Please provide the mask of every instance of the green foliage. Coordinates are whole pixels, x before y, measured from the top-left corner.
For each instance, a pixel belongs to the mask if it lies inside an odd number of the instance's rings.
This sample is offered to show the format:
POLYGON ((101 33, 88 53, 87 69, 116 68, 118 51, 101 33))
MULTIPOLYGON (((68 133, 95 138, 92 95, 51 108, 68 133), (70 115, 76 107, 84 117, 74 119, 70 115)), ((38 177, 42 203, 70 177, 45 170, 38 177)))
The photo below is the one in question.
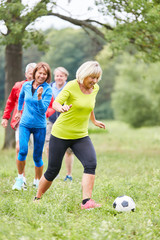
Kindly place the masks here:
POLYGON ((67 28, 66 29, 58 30, 54 30, 52 29, 48 32, 47 37, 47 41, 49 46, 50 46, 49 50, 43 58, 44 61, 48 62, 52 69, 57 68, 55 67, 61 66, 65 67, 69 72, 70 73, 69 78, 70 80, 75 79, 75 75, 76 71, 80 65, 84 62, 88 60, 93 60, 99 49, 97 46, 96 42, 92 41, 87 34, 80 29, 74 30, 76 29, 67 28))
POLYGON ((112 30, 106 32, 106 36, 107 40, 111 42, 112 49, 115 53, 121 49, 123 49, 130 43, 134 44, 139 52, 139 57, 143 57, 146 61, 160 61, 160 54, 159 50, 160 44, 160 20, 159 16, 160 8, 160 1, 138 0, 134 1, 130 0, 126 1, 112 0, 106 0, 100 1, 96 1, 99 6, 101 12, 105 15, 110 15, 114 19, 116 27, 112 30))
MULTIPOLYGON (((17 173, 15 159, 15 150, 3 151, 0 152, 1 156, 0 161, 1 166, 0 171, 0 179, 1 183, 0 188, 0 226, 0 239, 9 240, 18 240, 22 239, 27 240, 44 240, 48 239, 65 240, 104 240, 108 239, 125 240, 131 239, 142 240, 146 240, 160 239, 160 218, 159 220, 160 210, 159 192, 160 186, 159 150, 160 140, 160 127, 135 129, 129 128, 126 124, 119 122, 106 122, 108 131, 104 133, 93 133, 90 135, 96 150, 98 162, 97 166, 93 197, 96 201, 102 203, 102 208, 89 211, 80 211, 81 195, 81 180, 83 169, 79 161, 75 158, 73 169, 73 182, 70 184, 63 181, 66 171, 64 162, 61 170, 60 175, 53 183, 51 187, 45 194, 39 203, 33 203, 33 199, 37 191, 32 186, 34 175, 34 166, 31 149, 27 158, 26 173, 28 191, 12 191, 12 186, 17 173), (118 213, 113 209, 112 205, 115 198, 124 194, 132 197, 136 204, 136 208, 135 212, 127 213, 118 213)), ((44 171, 47 167, 47 160, 44 152, 44 171)), ((0 139, 2 141, 4 131, 0 131, 0 139)))
POLYGON ((102 103, 102 105, 101 103, 99 107, 95 107, 95 114, 97 119, 112 119, 114 118, 113 113, 113 112, 110 101, 106 101, 102 103))
MULTIPOLYGON (((0 2, 0 19, 3 20, 7 29, 7 33, 4 34, 0 36, 0 43, 3 45, 16 44, 20 44, 25 46, 23 47, 28 47, 30 44, 34 42, 35 44, 39 45, 41 49, 42 49, 44 41, 44 35, 42 35, 42 32, 35 31, 31 31, 31 26, 37 18, 42 16, 47 15, 47 3, 50 1, 41 2, 41 1, 35 5, 32 9, 32 10, 28 8, 28 5, 24 5, 21 1, 17 0, 14 0, 10 1, 0 2), (27 28, 30 24, 30 28, 28 30, 27 28)), ((46 44, 45 47, 47 46, 46 44)))
POLYGON ((26 49, 24 49, 23 54, 23 73, 25 70, 25 68, 28 63, 32 62, 36 62, 36 63, 40 62, 43 55, 45 54, 44 49, 42 50, 44 51, 39 51, 38 47, 36 45, 32 45, 26 49))
POLYGON ((33 30, 35 31, 29 31, 24 34, 26 34, 26 38, 23 44, 23 47, 26 48, 27 48, 34 44, 35 45, 37 46, 39 51, 47 51, 49 48, 49 46, 46 40, 46 37, 44 33, 45 32, 39 31, 33 30))
POLYGON ((120 88, 114 93, 113 94, 113 106, 116 119, 119 119, 124 121, 128 123, 134 127, 139 127, 141 126, 153 124, 152 119, 154 120, 153 117, 153 113, 151 104, 149 100, 144 94, 141 90, 138 90, 133 88, 132 87, 130 91, 127 87, 125 88, 120 88))
POLYGON ((159 64, 146 64, 142 61, 138 61, 133 57, 126 55, 125 58, 123 56, 121 64, 117 66, 119 74, 116 78, 116 83, 114 91, 112 95, 112 104, 114 112, 116 119, 119 119, 125 121, 130 124, 134 127, 138 127, 146 125, 158 125, 160 120, 159 108, 160 106, 160 100, 159 93, 160 89, 159 64))
POLYGON ((17 0, 19 1, 15 0, 11 0, 13 1, 8 1, 6 2, 6 6, 2 6, 5 8, 6 7, 7 12, 8 16, 10 16, 19 17, 21 13, 24 9, 25 8, 23 4, 22 5, 21 1, 17 0))
POLYGON ((97 117, 101 119, 113 119, 113 112, 111 104, 111 95, 114 87, 116 74, 117 74, 117 71, 115 67, 117 63, 117 59, 116 58, 112 59, 113 52, 112 51, 109 45, 108 44, 103 47, 102 51, 100 51, 96 57, 96 59, 100 64, 102 68, 103 73, 102 76, 102 80, 98 83, 100 87, 100 89, 96 99, 96 105, 95 112, 97 117))

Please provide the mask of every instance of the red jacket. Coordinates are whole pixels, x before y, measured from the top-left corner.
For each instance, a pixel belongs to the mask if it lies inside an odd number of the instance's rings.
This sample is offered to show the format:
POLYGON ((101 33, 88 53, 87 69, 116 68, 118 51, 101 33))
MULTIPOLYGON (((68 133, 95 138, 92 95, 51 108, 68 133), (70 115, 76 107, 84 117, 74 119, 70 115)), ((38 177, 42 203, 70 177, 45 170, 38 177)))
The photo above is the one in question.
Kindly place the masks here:
POLYGON ((16 82, 12 89, 10 94, 7 100, 6 105, 4 111, 3 117, 1 118, 9 120, 11 116, 11 112, 13 111, 13 113, 11 121, 11 126, 15 131, 18 125, 19 121, 18 122, 15 118, 15 116, 17 112, 18 104, 18 100, 19 96, 22 86, 27 80, 24 80, 20 82, 16 82), (14 112, 13 110, 14 108, 14 112))
MULTIPOLYGON (((12 89, 5 106, 4 113, 2 119, 6 119, 9 120, 11 116, 11 112, 13 111, 13 113, 11 121, 11 126, 15 131, 19 123, 20 122, 15 119, 15 116, 17 112, 18 106, 18 102, 19 96, 22 86, 27 80, 24 80, 20 82, 16 82, 12 89), (14 108, 14 112, 13 110, 14 108)), ((55 111, 52 107, 52 104, 54 100, 53 96, 50 103, 50 104, 47 110, 46 115, 48 117, 52 115, 55 111)))

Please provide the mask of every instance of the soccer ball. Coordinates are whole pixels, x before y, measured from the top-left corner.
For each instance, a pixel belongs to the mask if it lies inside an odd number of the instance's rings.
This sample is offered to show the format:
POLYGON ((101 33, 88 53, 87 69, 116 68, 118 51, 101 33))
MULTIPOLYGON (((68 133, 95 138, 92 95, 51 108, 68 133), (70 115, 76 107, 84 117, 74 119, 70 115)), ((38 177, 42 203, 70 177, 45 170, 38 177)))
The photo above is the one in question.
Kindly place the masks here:
POLYGON ((115 199, 113 203, 113 208, 115 208, 115 210, 119 212, 134 211, 135 209, 135 203, 131 197, 124 195, 122 196, 120 196, 115 199))

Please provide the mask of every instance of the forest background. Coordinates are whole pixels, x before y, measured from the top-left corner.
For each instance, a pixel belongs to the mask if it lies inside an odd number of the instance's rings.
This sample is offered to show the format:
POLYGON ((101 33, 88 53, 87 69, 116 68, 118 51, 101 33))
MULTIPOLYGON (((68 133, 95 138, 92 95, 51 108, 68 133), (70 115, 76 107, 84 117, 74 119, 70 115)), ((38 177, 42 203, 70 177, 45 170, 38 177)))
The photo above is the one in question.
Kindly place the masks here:
MULTIPOLYGON (((10 1, 0 1, 0 15, 1 21, 6 24, 9 31, 5 34, 1 31, 0 42, 1 43, 0 50, 1 54, 0 59, 0 110, 2 115, 6 100, 13 85, 18 79, 13 79, 13 75, 19 73, 18 78, 21 76, 21 59, 17 58, 15 59, 7 53, 16 46, 20 53, 23 49, 22 64, 23 80, 25 66, 30 62, 46 61, 50 66, 52 70, 60 65, 64 67, 70 72, 69 80, 74 79, 77 68, 84 62, 88 60, 97 60, 101 64, 103 71, 102 81, 99 82, 100 88, 100 92, 97 97, 95 112, 97 119, 115 119, 124 121, 135 127, 159 125, 160 117, 159 106, 160 108, 160 88, 159 65, 160 55, 159 51, 160 43, 160 21, 159 19, 160 5, 159 1, 154 0, 150 1, 123 1, 113 0, 95 1, 95 6, 103 16, 111 16, 114 20, 114 26, 107 22, 100 25, 100 22, 88 19, 83 20, 76 20, 70 17, 66 18, 65 20, 81 27, 77 29, 71 27, 58 30, 53 28, 48 29, 45 31, 35 31, 32 29, 26 29, 27 24, 34 22, 36 18, 40 17, 47 14, 56 16, 62 19, 66 17, 54 12, 57 1, 39 1, 35 7, 26 13, 22 12, 27 5, 24 6, 20 0, 14 0, 10 1), (46 4, 53 4, 53 8, 49 11, 46 4), (16 62, 20 62, 16 69, 12 67, 16 62), (8 18, 3 14, 8 12, 8 18), (26 35, 24 39, 22 35, 26 35), (28 41, 30 37, 32 41, 28 41), (12 75, 12 79, 8 78, 12 75)), ((11 137, 5 140, 6 146, 10 142, 11 137)))

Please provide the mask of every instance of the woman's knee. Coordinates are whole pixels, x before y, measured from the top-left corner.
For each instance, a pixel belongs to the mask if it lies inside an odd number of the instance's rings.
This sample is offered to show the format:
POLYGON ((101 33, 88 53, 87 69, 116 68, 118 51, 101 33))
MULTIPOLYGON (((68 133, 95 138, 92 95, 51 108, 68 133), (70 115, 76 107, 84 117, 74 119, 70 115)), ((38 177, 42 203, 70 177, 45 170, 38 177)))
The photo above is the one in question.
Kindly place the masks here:
POLYGON ((38 167, 42 167, 43 165, 43 160, 41 159, 39 160, 34 160, 35 166, 38 167))
POLYGON ((58 174, 60 170, 59 168, 55 168, 53 169, 47 169, 47 170, 44 175, 47 180, 49 181, 53 181, 56 177, 58 174))
POLYGON ((42 154, 42 150, 40 149, 36 151, 35 148, 33 154, 33 159, 36 167, 39 167, 43 165, 42 154))
POLYGON ((21 160, 25 160, 28 153, 28 145, 23 143, 22 145, 20 142, 19 147, 19 153, 18 154, 19 158, 17 159, 21 160))
POLYGON ((95 172, 97 164, 96 162, 94 163, 93 163, 90 165, 88 165, 84 166, 84 173, 88 174, 92 174, 95 175, 95 172))
POLYGON ((27 149, 23 149, 23 151, 21 148, 18 154, 18 160, 22 161, 26 160, 27 153, 28 153, 27 149))

